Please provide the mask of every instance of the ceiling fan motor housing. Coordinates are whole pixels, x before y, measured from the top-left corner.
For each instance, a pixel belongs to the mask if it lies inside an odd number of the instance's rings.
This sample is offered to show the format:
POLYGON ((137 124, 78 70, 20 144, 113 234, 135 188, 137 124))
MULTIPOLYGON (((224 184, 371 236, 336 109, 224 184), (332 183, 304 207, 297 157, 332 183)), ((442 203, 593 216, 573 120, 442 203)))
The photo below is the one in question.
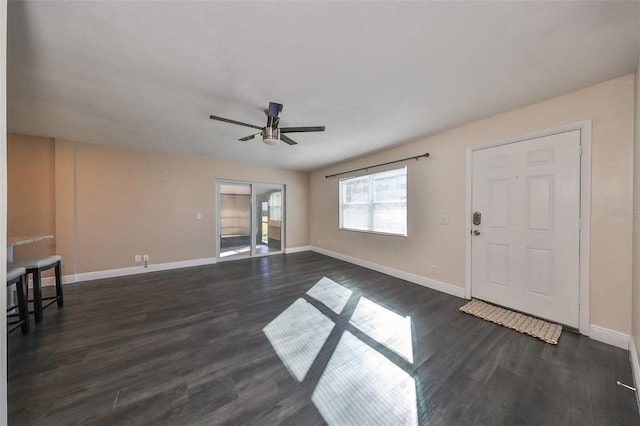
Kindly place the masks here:
POLYGON ((266 127, 262 129, 262 134, 264 143, 271 145, 273 145, 279 142, 280 138, 280 131, 278 128, 266 127))

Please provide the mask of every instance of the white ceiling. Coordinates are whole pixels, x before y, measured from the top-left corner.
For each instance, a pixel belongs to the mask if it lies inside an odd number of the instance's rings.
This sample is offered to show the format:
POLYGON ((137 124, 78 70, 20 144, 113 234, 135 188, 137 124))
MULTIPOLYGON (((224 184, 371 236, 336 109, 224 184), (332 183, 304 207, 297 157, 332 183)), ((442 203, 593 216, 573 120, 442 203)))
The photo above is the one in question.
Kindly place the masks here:
POLYGON ((635 71, 639 38, 639 2, 354 2, 86 1, 9 1, 8 5, 8 126, 10 132, 249 162, 291 169, 310 170, 434 133, 635 71), (239 143, 236 139, 251 134, 254 130, 208 119, 213 114, 262 126, 267 123, 263 110, 271 100, 284 104, 280 126, 326 125, 326 133, 289 134, 300 144, 268 146, 257 140, 239 143))

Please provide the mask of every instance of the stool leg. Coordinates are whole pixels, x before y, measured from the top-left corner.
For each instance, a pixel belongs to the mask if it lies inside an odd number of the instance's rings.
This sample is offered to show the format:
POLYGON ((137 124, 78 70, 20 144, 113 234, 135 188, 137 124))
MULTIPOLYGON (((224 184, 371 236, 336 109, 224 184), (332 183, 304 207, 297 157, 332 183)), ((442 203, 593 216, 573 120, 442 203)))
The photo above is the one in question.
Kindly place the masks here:
POLYGON ((61 263, 60 261, 56 263, 55 269, 56 295, 57 299, 57 303, 58 307, 63 307, 64 305, 63 294, 61 274, 61 263))
POLYGON ((37 324, 41 323, 42 319, 42 301, 41 282, 40 269, 35 269, 32 273, 33 280, 34 302, 34 311, 35 323, 37 324))
POLYGON ((29 329, 29 316, 28 309, 27 296, 25 291, 27 287, 26 274, 21 277, 20 281, 16 283, 17 296, 19 309, 19 317, 22 322, 21 327, 23 334, 28 334, 30 330, 29 329))

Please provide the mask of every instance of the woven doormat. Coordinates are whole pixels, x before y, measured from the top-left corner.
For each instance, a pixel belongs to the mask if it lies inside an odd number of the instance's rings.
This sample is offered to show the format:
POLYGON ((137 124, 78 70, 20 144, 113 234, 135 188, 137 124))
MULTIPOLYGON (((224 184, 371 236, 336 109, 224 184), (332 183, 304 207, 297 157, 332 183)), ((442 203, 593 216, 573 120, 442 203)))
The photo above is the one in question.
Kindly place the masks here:
POLYGON ((503 326, 537 338, 551 344, 557 344, 562 330, 562 326, 493 305, 487 303, 476 299, 474 299, 458 309, 460 311, 503 326))

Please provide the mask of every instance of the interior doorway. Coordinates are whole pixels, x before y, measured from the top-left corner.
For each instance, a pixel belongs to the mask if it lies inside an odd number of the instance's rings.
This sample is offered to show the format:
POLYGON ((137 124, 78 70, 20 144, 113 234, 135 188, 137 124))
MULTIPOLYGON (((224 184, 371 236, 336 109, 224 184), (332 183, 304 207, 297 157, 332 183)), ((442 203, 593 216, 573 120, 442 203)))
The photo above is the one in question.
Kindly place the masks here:
POLYGON ((281 253, 283 249, 284 233, 284 185, 247 182, 227 181, 219 180, 217 184, 217 221, 216 244, 218 260, 226 260, 281 253))

